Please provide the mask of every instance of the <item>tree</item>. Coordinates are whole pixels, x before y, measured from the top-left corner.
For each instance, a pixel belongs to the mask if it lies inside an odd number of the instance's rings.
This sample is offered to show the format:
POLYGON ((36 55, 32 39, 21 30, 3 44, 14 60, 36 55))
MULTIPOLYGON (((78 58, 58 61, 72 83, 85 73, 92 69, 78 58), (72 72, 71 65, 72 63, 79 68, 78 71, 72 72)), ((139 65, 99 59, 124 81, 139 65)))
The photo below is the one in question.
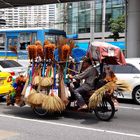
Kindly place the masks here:
POLYGON ((120 38, 119 33, 123 33, 125 29, 125 17, 126 16, 123 15, 119 16, 119 17, 115 19, 111 18, 109 21, 109 23, 110 31, 114 34, 109 36, 109 37, 114 39, 114 41, 118 41, 116 40, 120 38))

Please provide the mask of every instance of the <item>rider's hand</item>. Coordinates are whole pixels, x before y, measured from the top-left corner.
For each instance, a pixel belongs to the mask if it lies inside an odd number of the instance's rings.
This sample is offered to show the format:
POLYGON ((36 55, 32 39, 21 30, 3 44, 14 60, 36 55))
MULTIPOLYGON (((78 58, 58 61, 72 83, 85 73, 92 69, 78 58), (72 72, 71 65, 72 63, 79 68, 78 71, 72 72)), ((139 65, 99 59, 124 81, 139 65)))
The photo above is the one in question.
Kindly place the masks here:
POLYGON ((69 74, 68 77, 71 79, 73 79, 73 76, 69 74))

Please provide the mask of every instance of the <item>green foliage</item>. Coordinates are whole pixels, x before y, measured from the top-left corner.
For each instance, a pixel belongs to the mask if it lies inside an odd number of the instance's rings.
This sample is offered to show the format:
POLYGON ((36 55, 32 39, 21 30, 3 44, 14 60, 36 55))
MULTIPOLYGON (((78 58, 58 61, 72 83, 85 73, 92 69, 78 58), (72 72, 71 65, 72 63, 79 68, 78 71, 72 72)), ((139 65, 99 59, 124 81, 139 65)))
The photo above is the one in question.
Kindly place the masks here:
POLYGON ((118 18, 114 19, 111 18, 109 22, 110 31, 114 34, 109 36, 110 38, 114 38, 115 42, 118 38, 119 40, 119 33, 123 33, 125 29, 125 16, 123 15, 119 16, 118 18))

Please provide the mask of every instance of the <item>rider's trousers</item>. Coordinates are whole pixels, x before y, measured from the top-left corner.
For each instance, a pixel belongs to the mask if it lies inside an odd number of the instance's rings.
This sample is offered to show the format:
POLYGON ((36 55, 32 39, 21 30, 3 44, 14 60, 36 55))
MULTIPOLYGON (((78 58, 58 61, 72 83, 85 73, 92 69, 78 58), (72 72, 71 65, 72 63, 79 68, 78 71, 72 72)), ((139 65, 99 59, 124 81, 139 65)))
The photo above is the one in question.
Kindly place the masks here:
POLYGON ((83 106, 85 103, 83 96, 85 96, 85 93, 86 95, 88 91, 83 88, 84 87, 80 87, 76 89, 75 89, 74 93, 77 100, 78 107, 79 106, 83 106))

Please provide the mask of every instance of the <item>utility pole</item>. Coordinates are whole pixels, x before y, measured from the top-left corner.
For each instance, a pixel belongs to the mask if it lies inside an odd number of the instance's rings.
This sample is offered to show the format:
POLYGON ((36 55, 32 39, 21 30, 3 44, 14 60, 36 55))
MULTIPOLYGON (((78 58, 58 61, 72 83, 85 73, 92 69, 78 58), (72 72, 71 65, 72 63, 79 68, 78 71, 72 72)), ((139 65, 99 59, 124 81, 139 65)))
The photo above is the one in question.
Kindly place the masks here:
POLYGON ((93 1, 95 0, 91 1, 91 5, 90 16, 90 23, 91 21, 90 26, 90 42, 93 42, 94 40, 94 24, 95 20, 94 22, 95 16, 95 1, 93 1))
POLYGON ((66 33, 67 31, 67 3, 64 3, 63 8, 64 17, 63 18, 64 23, 63 24, 63 29, 66 33))
POLYGON ((102 40, 105 41, 105 26, 106 12, 106 0, 103 0, 103 5, 102 16, 103 14, 102 21, 102 32, 103 36, 102 34, 102 40))

